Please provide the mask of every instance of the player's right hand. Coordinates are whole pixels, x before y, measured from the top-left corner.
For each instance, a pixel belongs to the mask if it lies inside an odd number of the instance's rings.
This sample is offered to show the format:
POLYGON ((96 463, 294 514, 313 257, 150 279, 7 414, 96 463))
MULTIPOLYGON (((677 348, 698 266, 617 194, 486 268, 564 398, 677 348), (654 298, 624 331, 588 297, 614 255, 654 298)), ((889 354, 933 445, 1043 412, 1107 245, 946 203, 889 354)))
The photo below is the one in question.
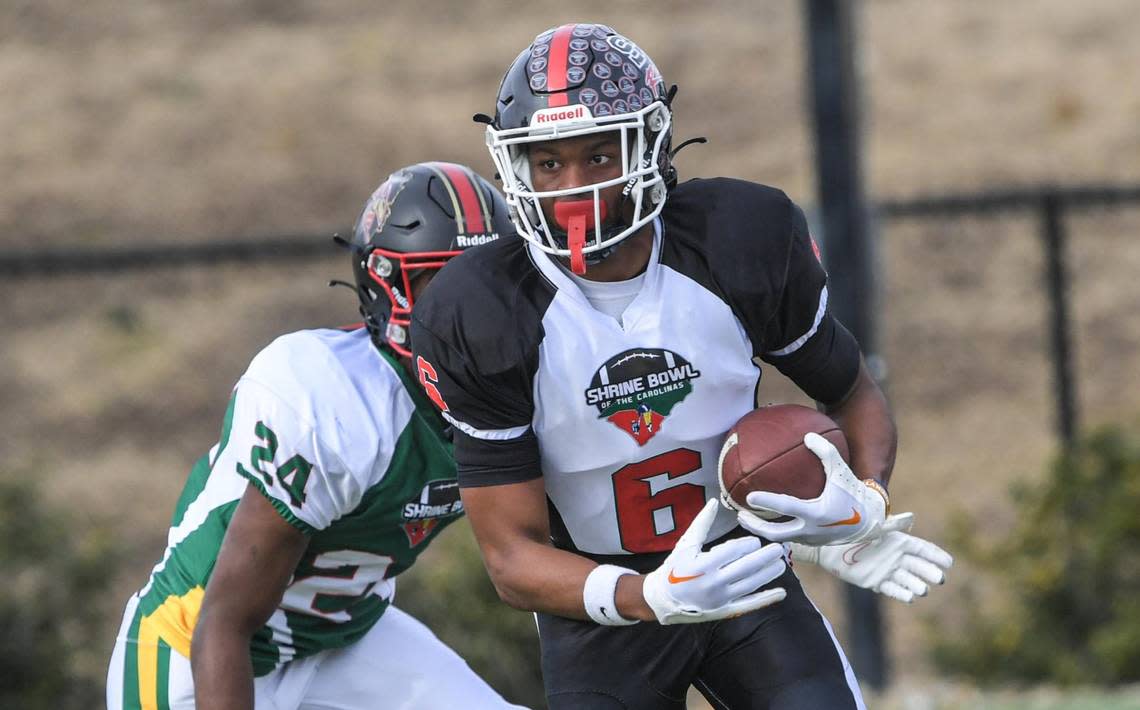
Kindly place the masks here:
POLYGON ((804 445, 820 459, 826 476, 825 488, 817 498, 806 500, 783 494, 761 491, 750 492, 746 497, 747 503, 753 508, 793 517, 787 521, 778 522, 766 520, 748 511, 742 511, 737 515, 740 525, 754 534, 769 540, 781 542, 797 542, 813 546, 842 544, 875 539, 883 534, 882 526, 889 512, 889 498, 882 487, 857 478, 834 445, 822 436, 809 432, 803 437, 804 445))
POLYGON ((734 617, 781 601, 786 597, 786 589, 779 587, 757 591, 783 574, 786 569, 783 545, 776 543, 764 544, 756 537, 744 537, 726 541, 705 552, 701 550, 716 516, 719 503, 713 499, 708 502, 677 542, 673 550, 660 567, 647 575, 644 581, 643 596, 661 624, 694 623, 734 617))

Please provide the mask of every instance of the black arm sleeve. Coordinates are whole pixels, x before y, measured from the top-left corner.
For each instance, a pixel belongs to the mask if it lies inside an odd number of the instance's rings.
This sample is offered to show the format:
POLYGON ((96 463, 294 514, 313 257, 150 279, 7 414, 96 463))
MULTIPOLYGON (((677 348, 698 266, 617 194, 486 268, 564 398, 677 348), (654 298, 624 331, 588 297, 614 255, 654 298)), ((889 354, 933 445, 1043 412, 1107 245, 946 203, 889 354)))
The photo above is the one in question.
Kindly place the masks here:
POLYGON ((789 201, 791 211, 789 241, 783 282, 776 308, 765 325, 763 339, 769 349, 761 355, 761 359, 773 365, 816 401, 827 403, 837 402, 850 390, 858 374, 860 358, 858 343, 849 331, 833 317, 827 305, 827 276, 820 262, 817 248, 810 236, 802 210, 789 201))
POLYGON ((787 195, 777 189, 728 177, 684 182, 671 193, 665 211, 666 238, 663 247, 663 262, 689 276, 725 300, 742 324, 752 345, 752 355, 778 368, 810 396, 827 404, 844 397, 856 379, 859 365, 859 348, 853 337, 832 316, 827 307, 827 279, 802 211, 787 195))
POLYGON ((542 333, 540 306, 549 300, 535 285, 521 245, 505 242, 466 252, 449 261, 415 305, 410 331, 418 379, 455 430, 455 451, 460 487, 496 485, 530 480, 541 476, 538 442, 531 426, 534 415, 533 385, 542 333))
POLYGON ((524 387, 527 379, 512 371, 482 374, 468 364, 458 350, 432 332, 421 322, 413 318, 412 331, 418 376, 427 389, 436 389, 432 398, 455 430, 454 441, 459 483, 461 487, 496 485, 530 480, 541 475, 537 440, 530 426, 533 408, 529 393, 524 387))

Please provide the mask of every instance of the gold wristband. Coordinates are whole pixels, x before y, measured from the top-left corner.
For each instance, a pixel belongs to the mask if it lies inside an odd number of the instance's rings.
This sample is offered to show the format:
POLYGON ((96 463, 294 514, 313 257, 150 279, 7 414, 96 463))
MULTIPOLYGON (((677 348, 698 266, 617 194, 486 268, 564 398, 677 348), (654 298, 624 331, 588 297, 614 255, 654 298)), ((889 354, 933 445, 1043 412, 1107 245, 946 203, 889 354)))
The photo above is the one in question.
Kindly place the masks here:
POLYGON ((862 479, 863 484, 880 494, 883 498, 885 503, 885 515, 890 515, 891 509, 891 504, 889 495, 885 487, 876 480, 868 478, 869 479, 862 479))

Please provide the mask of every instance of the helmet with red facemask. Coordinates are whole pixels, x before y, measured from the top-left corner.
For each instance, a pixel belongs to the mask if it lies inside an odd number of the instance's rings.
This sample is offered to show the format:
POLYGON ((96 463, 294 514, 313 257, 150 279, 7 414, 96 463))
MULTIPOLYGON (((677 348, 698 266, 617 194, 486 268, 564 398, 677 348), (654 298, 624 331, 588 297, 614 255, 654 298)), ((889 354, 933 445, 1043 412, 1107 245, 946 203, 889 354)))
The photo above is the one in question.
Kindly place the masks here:
POLYGON ((466 249, 513 233, 507 207, 498 191, 484 179, 465 166, 441 162, 428 162, 405 167, 393 173, 372 194, 357 221, 351 243, 355 285, 364 322, 376 344, 390 348, 398 354, 410 357, 409 326, 413 303, 412 284, 423 276, 441 268, 447 260, 466 249))
POLYGON ((637 45, 608 26, 596 24, 569 24, 544 31, 519 55, 504 76, 499 91, 495 115, 486 129, 487 144, 503 184, 505 196, 520 234, 547 253, 570 258, 574 271, 583 271, 586 263, 598 263, 620 242, 635 233, 659 215, 675 177, 670 161, 671 115, 665 83, 651 59, 637 45), (611 180, 570 189, 535 191, 527 155, 530 145, 540 142, 608 132, 616 133, 621 146, 622 174, 611 180), (621 184, 621 202, 615 214, 607 214, 600 191, 621 184), (557 198, 553 220, 541 210, 540 199, 557 198))

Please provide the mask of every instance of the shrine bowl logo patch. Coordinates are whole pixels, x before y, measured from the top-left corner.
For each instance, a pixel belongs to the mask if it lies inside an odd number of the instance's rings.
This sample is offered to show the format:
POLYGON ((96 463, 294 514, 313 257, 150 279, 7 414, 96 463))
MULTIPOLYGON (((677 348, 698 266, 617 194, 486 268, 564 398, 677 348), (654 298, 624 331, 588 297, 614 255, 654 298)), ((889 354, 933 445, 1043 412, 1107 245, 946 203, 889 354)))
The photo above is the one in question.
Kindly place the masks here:
POLYGON ((411 546, 415 547, 422 543, 440 523, 442 518, 457 516, 463 513, 463 507, 459 492, 458 484, 455 479, 439 479, 428 482, 423 488, 417 498, 407 502, 403 507, 402 516, 405 521, 402 526, 411 546))
POLYGON ((637 348, 625 351, 609 359, 594 375, 588 389, 584 392, 587 405, 597 407, 600 418, 606 419, 633 438, 641 447, 657 433, 675 406, 687 397, 693 389, 692 381, 700 376, 700 372, 682 356, 669 350, 653 348, 637 348))

